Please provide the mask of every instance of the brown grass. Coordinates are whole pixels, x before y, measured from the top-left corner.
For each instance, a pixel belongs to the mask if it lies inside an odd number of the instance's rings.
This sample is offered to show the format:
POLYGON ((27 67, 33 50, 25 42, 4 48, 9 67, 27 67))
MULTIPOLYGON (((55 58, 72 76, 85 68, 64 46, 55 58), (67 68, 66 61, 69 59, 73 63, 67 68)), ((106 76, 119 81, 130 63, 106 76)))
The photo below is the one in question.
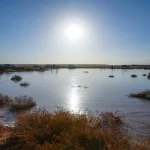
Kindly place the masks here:
POLYGON ((5 143, 1 148, 1 150, 7 149, 12 150, 149 150, 144 146, 140 146, 133 143, 127 133, 123 128, 123 123, 120 117, 114 114, 110 113, 105 113, 96 117, 95 115, 91 114, 86 115, 82 114, 72 114, 66 111, 61 110, 54 113, 49 113, 45 111, 38 111, 31 113, 27 113, 18 117, 14 128, 14 133, 5 143))
POLYGON ((0 124, 0 144, 2 144, 6 142, 6 138, 7 139, 11 136, 12 132, 12 128, 4 126, 3 124, 0 124))

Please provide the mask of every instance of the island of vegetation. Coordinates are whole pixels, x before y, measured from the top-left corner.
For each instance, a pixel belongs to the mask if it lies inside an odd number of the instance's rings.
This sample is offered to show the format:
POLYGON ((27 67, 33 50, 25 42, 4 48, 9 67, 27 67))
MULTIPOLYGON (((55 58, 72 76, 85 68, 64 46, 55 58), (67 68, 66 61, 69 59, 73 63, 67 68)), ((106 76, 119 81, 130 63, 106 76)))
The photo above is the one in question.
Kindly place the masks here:
POLYGON ((145 99, 146 100, 150 100, 150 90, 148 90, 141 92, 137 93, 133 93, 129 94, 129 97, 136 98, 145 99))

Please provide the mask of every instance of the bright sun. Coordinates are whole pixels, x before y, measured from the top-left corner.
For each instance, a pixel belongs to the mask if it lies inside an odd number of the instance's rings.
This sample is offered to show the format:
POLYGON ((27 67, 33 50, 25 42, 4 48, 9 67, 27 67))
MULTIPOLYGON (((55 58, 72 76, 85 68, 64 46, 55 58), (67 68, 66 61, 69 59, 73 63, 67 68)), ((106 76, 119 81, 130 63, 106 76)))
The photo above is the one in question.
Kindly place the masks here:
POLYGON ((77 40, 81 38, 83 34, 83 31, 81 27, 77 24, 72 24, 68 26, 66 30, 66 34, 69 39, 73 40, 77 40))

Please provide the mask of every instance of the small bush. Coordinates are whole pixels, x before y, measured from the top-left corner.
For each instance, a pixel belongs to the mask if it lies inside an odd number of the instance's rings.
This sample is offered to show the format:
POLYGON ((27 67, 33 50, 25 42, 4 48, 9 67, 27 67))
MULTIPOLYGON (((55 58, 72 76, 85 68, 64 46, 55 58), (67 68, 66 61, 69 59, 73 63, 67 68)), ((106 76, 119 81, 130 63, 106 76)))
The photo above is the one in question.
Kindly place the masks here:
POLYGON ((138 98, 150 100, 150 91, 148 90, 146 90, 146 91, 138 93, 131 93, 129 96, 129 97, 138 98))
POLYGON ((28 82, 24 82, 19 85, 23 87, 29 86, 29 83, 28 82))
POLYGON ((22 77, 18 75, 14 75, 11 79, 13 81, 17 81, 15 82, 20 81, 22 80, 22 77))
POLYGON ((14 98, 11 104, 11 110, 15 111, 19 111, 28 110, 36 106, 36 102, 34 101, 32 97, 29 97, 25 95, 26 96, 22 96, 16 97, 14 98))

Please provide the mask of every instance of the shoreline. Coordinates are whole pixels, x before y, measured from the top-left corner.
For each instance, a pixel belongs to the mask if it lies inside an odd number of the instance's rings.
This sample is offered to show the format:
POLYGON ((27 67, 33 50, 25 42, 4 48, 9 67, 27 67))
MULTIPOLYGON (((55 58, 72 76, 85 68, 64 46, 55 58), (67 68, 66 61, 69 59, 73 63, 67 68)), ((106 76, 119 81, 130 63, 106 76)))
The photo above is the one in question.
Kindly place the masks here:
POLYGON ((24 72, 41 71, 47 71, 55 69, 127 69, 125 70, 130 69, 137 69, 150 70, 150 65, 73 65, 73 67, 71 68, 68 67, 68 65, 35 65, 37 66, 33 65, 17 65, 16 67, 10 68, 0 68, 0 73, 11 72, 24 72))

